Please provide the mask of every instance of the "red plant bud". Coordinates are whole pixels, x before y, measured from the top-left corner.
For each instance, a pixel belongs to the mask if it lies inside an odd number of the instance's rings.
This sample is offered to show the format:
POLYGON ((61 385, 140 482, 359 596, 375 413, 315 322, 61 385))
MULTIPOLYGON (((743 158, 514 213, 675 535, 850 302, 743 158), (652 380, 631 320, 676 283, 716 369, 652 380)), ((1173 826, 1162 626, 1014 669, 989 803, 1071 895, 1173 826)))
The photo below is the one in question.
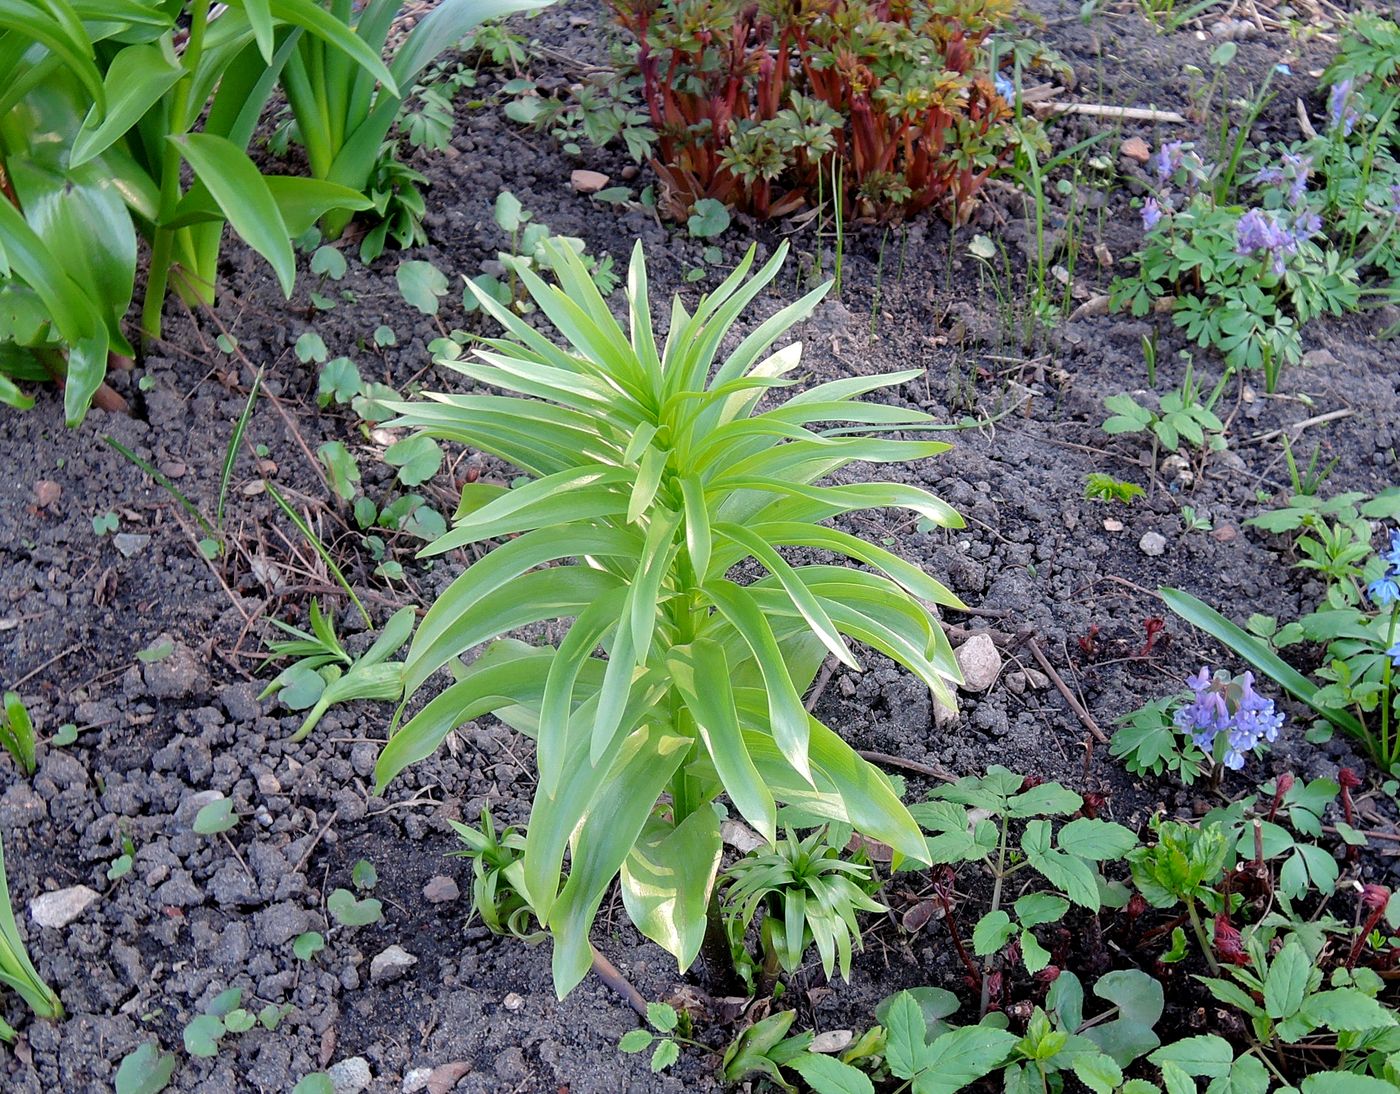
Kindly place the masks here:
POLYGON ((1095 792, 1086 792, 1082 798, 1081 812, 1083 816, 1092 819, 1097 818, 1099 811, 1107 804, 1107 795, 1095 792))
POLYGON ((1276 793, 1281 796, 1287 794, 1293 787, 1295 783, 1295 779, 1291 773, 1285 773, 1278 777, 1276 783, 1276 793))
POLYGON ((1126 905, 1124 909, 1124 914, 1131 919, 1136 919, 1145 913, 1149 910, 1149 906, 1146 900, 1138 893, 1133 893, 1126 905))
POLYGON ((480 476, 480 468, 475 465, 471 465, 466 469, 464 477, 465 481, 468 484, 477 482, 480 476))
POLYGON ((1244 950, 1240 932, 1231 925, 1223 915, 1216 918, 1214 922, 1214 947, 1217 954, 1221 959, 1239 965, 1249 964, 1249 959, 1244 950))
POLYGON ((1046 985, 1052 984, 1060 975, 1061 971, 1056 965, 1048 965, 1039 972, 1035 974, 1035 979, 1040 983, 1046 985))
POLYGON ((1391 892, 1387 887, 1376 884, 1368 884, 1362 887, 1361 896, 1362 906, 1372 913, 1379 913, 1384 911, 1388 904, 1391 897, 1391 892))
POLYGON ((1043 784, 1045 780, 1037 776, 1031 775, 1027 775, 1023 777, 1023 782, 1019 792, 1024 793, 1038 786, 1043 784))
POLYGON ((1348 767, 1342 767, 1338 769, 1337 779, 1341 787, 1345 789, 1352 789, 1362 786, 1362 781, 1359 776, 1348 767))

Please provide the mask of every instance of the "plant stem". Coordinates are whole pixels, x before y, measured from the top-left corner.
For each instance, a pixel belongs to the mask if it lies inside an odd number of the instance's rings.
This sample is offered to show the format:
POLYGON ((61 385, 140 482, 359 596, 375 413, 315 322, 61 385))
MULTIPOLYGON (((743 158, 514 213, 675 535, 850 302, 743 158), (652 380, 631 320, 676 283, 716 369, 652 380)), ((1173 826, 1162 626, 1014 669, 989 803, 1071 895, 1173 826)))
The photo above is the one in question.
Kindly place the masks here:
POLYGON ((175 229, 164 227, 173 217, 181 197, 180 175, 181 157, 173 138, 183 136, 191 126, 190 101, 195 74, 201 58, 212 0, 193 0, 189 36, 181 59, 184 73, 174 88, 169 113, 169 128, 160 151, 160 198, 152 245, 152 254, 142 308, 142 333, 148 341, 159 340, 161 333, 162 312, 172 261, 175 229))
POLYGON ((1186 901, 1187 913, 1194 932, 1213 976, 1218 976, 1220 972, 1219 966, 1198 914, 1194 898, 1188 897, 1186 901))
MULTIPOLYGON (((1390 713, 1394 698, 1392 688, 1393 662, 1387 655, 1384 659, 1383 676, 1383 686, 1381 710, 1382 748, 1382 761, 1388 773, 1395 760, 1390 735, 1390 713)), ((1386 650, 1394 648, 1397 619, 1400 615, 1400 604, 1393 607, 1387 633, 1386 650)))
MULTIPOLYGON (((1007 847, 1008 821, 1004 816, 1001 822, 997 864, 994 873, 994 885, 989 912, 996 912, 999 908, 1004 879, 1006 875, 1005 864, 1007 847)), ((981 978, 981 987, 979 1009, 979 1019, 986 1016, 990 1002, 990 978, 984 974, 981 978)))

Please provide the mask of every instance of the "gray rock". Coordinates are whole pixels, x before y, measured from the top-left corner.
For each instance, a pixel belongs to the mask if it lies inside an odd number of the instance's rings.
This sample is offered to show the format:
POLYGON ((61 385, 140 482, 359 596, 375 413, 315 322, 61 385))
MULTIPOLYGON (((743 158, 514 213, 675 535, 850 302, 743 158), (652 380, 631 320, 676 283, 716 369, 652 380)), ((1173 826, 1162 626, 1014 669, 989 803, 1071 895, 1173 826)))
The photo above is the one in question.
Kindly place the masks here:
POLYGON ((222 688, 219 693, 219 699, 229 717, 236 723, 251 724, 260 716, 262 709, 257 697, 257 689, 247 684, 236 684, 222 688))
POLYGON ((1165 553, 1167 546, 1167 541, 1163 535, 1154 531, 1149 531, 1141 537, 1138 544, 1141 551, 1150 557, 1159 557, 1165 553))
POLYGON ((153 897, 159 905, 179 907, 192 907, 203 903, 204 897, 199 887, 195 885, 189 872, 184 870, 172 870, 170 878, 157 888, 153 897))
POLYGON ((267 944, 273 946, 283 946, 298 935, 310 929, 311 917, 306 910, 289 902, 272 905, 254 916, 256 930, 267 944))
POLYGON ((149 544, 151 540, 150 535, 129 533, 117 533, 112 538, 113 544, 120 554, 129 559, 142 552, 149 544))
POLYGON ((438 875, 429 879, 423 889, 423 897, 430 903, 438 904, 454 901, 460 896, 459 887, 453 879, 444 875, 438 875))
POLYGON ((211 789, 197 792, 183 798, 176 810, 175 817, 178 825, 182 828, 187 828, 191 826, 199 812, 205 806, 223 798, 224 794, 220 791, 211 789))
POLYGON ((175 643, 172 651, 168 656, 144 665, 142 671, 145 693, 156 698, 174 699, 185 698, 208 691, 208 674, 194 653, 182 644, 175 643))
POLYGON ((956 648, 955 656, 964 677, 963 690, 977 694, 988 689, 997 678, 1002 668, 1002 658, 990 636, 978 633, 956 648))
POLYGON ((381 984, 390 982, 402 977, 419 959, 397 945, 391 945, 372 959, 370 967, 370 979, 372 983, 381 984))
POLYGON ((99 898, 99 893, 83 884, 37 895, 31 900, 29 906, 31 919, 40 926, 55 929, 65 927, 76 919, 99 898))
POLYGON ((409 1070, 404 1076, 402 1087, 403 1094, 417 1094, 426 1089, 433 1072, 433 1068, 422 1067, 409 1070))
POLYGON ((331 1081, 335 1094, 359 1094, 368 1088, 372 1080, 372 1075, 368 1061, 362 1057, 351 1057, 338 1062, 327 1069, 327 1074, 331 1081))

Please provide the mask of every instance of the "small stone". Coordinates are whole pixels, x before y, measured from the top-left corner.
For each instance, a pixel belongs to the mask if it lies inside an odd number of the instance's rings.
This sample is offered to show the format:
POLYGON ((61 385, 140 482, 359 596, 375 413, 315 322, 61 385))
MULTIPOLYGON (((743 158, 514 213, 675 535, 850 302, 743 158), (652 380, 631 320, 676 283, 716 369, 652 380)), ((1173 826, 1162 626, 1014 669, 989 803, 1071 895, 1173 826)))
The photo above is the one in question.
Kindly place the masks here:
POLYGON ((935 729, 941 731, 956 727, 960 719, 960 712, 955 709, 951 709, 935 699, 932 704, 934 725, 935 729))
POLYGON ((429 903, 438 904, 454 901, 460 896, 460 891, 458 886, 452 878, 442 875, 438 875, 429 879, 423 889, 423 896, 429 903))
POLYGON ((815 1037, 809 1046, 809 1051, 816 1053, 832 1054, 844 1051, 852 1042, 854 1038, 853 1031, 848 1029, 837 1029, 823 1032, 815 1037))
POLYGON ((113 545, 124 558, 132 558, 143 551, 149 544, 151 540, 150 535, 129 533, 117 533, 112 538, 113 545))
POLYGON ((405 1074, 402 1086, 402 1094, 416 1094, 426 1089, 429 1080, 433 1073, 433 1068, 421 1067, 410 1070, 405 1074))
POLYGON ((37 480, 34 485, 34 491, 37 508, 46 508, 53 505, 59 500, 62 490, 60 484, 51 480, 37 480))
POLYGON ((338 1062, 327 1069, 327 1075, 330 1079, 335 1094, 359 1094, 368 1088, 373 1079, 368 1061, 362 1057, 351 1057, 338 1062))
POLYGON ((583 169, 575 169, 571 173, 570 179, 573 190, 580 194, 593 194, 603 189, 609 181, 609 176, 600 172, 583 169))
POLYGON ((963 691, 979 693, 990 687, 1000 673, 1002 666, 1002 658, 991 637, 985 634, 976 634, 961 644, 954 653, 963 675, 963 691))
POLYGON ((189 794, 181 800, 175 811, 175 818, 177 826, 184 828, 191 827, 199 812, 206 806, 223 798, 224 794, 220 790, 210 789, 189 794))
POLYGON ((1167 540, 1159 532, 1149 531, 1141 537, 1138 544, 1141 551, 1150 557, 1159 557, 1165 553, 1167 546, 1167 540))
POLYGON ((256 784, 260 793, 268 796, 279 795, 283 789, 280 781, 273 772, 264 770, 258 773, 256 777, 256 784))
POLYGON ((409 953, 397 945, 391 945, 371 960, 370 981, 377 984, 388 983, 401 977, 418 961, 417 957, 409 953))
POLYGON ((1328 349, 1320 348, 1307 351, 1302 356, 1301 363, 1306 367, 1313 367, 1322 368, 1340 365, 1340 361, 1328 349))
POLYGON ((1233 525, 1227 524, 1223 524, 1210 532, 1211 537, 1221 543, 1229 543, 1234 541, 1238 536, 1238 531, 1233 525))
POLYGON ((1035 690, 1046 690, 1050 685, 1050 680, 1045 674, 1035 669, 1025 668, 1022 673, 1028 686, 1035 690))
POLYGON ((99 898, 99 893, 83 884, 41 894, 30 901, 30 916, 38 926, 55 929, 65 927, 76 919, 99 898))
POLYGON ((1006 674, 1005 681, 1008 690, 1014 694, 1019 696, 1024 694, 1027 685, 1025 677, 1019 670, 1006 674))
POLYGON ((515 992, 511 992, 506 995, 503 1001, 503 1005, 507 1011, 518 1012, 524 1007, 524 1000, 522 996, 515 992))
POLYGON ((1112 532, 1121 532, 1124 527, 1122 522, 1113 518, 1108 518, 1103 520, 1102 525, 1105 531, 1112 532))
MULTIPOLYGON (((185 698, 206 691, 208 687, 208 676, 205 667, 189 648, 179 643, 172 643, 173 648, 167 656, 143 665, 142 671, 146 692, 149 696, 160 699, 176 699, 185 698)), ((160 641, 168 641, 169 637, 163 635, 160 641)))
POLYGON ((426 1090, 428 1094, 448 1094, 471 1069, 471 1064, 465 1061, 453 1061, 434 1068, 428 1080, 426 1090))
POLYGON ((1139 137, 1134 136, 1123 141, 1120 146, 1120 154, 1124 157, 1140 164, 1146 164, 1151 156, 1151 151, 1146 141, 1139 137))

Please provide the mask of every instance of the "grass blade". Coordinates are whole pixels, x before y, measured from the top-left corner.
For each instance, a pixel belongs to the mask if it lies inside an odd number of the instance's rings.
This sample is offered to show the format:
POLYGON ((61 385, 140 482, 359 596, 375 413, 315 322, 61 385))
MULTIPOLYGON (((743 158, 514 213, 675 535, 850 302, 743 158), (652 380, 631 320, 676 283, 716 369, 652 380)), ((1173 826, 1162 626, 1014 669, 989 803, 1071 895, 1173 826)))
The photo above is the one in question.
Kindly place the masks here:
POLYGON ((1259 639, 1249 634, 1206 604, 1188 593, 1173 588, 1160 588, 1158 594, 1171 610, 1183 619, 1209 634, 1336 726, 1364 741, 1370 740, 1363 725, 1348 712, 1327 708, 1315 700, 1319 687, 1281 659, 1259 639))
POLYGON ((264 370, 260 367, 251 386, 247 401, 228 443, 221 472, 220 485, 216 509, 216 526, 222 531, 225 500, 238 450, 247 427, 259 392, 264 370))
POLYGON ((155 483, 168 492, 207 534, 213 535, 214 530, 193 503, 175 486, 171 480, 151 464, 137 455, 123 444, 109 435, 104 435, 103 440, 155 481, 155 483))
POLYGON ((271 483, 263 480, 267 492, 314 548, 326 564, 329 571, 344 590, 362 617, 367 628, 373 628, 372 618, 348 582, 345 576, 324 545, 301 516, 292 508, 271 483))

